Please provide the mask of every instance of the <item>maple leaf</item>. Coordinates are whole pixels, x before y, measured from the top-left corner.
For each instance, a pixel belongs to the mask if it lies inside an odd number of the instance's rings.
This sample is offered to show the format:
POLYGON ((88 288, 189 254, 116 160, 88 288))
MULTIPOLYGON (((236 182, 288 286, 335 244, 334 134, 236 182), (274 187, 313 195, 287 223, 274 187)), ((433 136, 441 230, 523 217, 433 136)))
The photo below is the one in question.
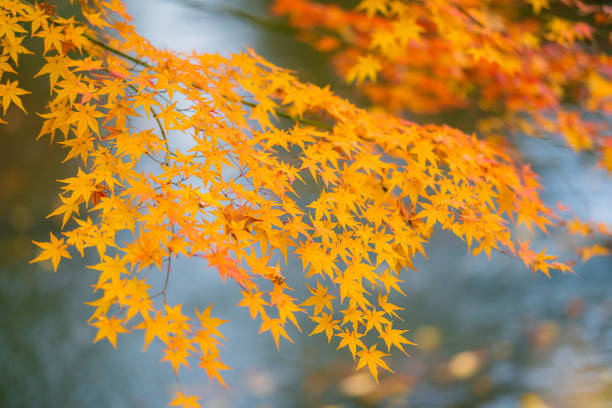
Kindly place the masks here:
POLYGON ((321 286, 320 282, 317 279, 317 288, 313 290, 310 286, 306 285, 313 296, 310 297, 301 304, 303 306, 314 306, 314 310, 313 315, 315 316, 321 313, 324 307, 333 312, 332 301, 335 297, 335 296, 328 294, 328 286, 321 286))
POLYGON ((284 324, 281 319, 277 318, 270 319, 272 318, 263 317, 262 323, 260 327, 259 333, 262 333, 266 331, 270 331, 274 339, 278 351, 279 349, 279 337, 283 336, 293 344, 293 340, 289 337, 284 328, 284 324))
POLYGON ((99 28, 110 27, 110 24, 105 21, 101 14, 102 13, 88 13, 84 11, 83 10, 83 14, 90 24, 99 28))
POLYGON ((199 366, 205 369, 210 379, 215 378, 221 383, 224 387, 229 388, 223 379, 218 370, 230 370, 231 368, 223 363, 219 358, 218 352, 208 352, 201 357, 199 366))
POLYGON ((357 326, 363 322, 365 318, 363 311, 355 305, 341 311, 344 315, 342 322, 342 326, 348 323, 352 323, 354 331, 357 327, 357 326))
POLYGON ((68 62, 60 55, 55 55, 48 57, 44 57, 47 62, 39 71, 34 77, 37 77, 45 74, 49 74, 50 87, 51 89, 55 88, 56 83, 60 77, 67 77, 72 75, 69 68, 72 64, 68 62))
POLYGON ((202 328, 206 329, 210 333, 215 335, 223 339, 225 338, 223 336, 217 328, 219 326, 222 324, 227 323, 227 320, 216 318, 211 317, 212 302, 207 308, 200 313, 196 309, 195 311, 196 315, 200 321, 202 328))
POLYGON ((379 31, 374 33, 371 41, 369 46, 372 50, 378 48, 383 55, 389 55, 396 51, 397 47, 397 41, 396 37, 392 31, 379 31))
POLYGON ((98 264, 92 266, 88 266, 88 268, 100 271, 101 272, 98 278, 97 285, 101 285, 109 281, 117 282, 117 281, 121 280, 121 275, 129 273, 126 267, 127 261, 121 257, 117 254, 114 258, 104 255, 98 264))
POLYGON ((550 277, 549 269, 553 268, 554 269, 558 269, 554 265, 547 261, 553 260, 557 258, 556 256, 546 255, 544 248, 543 250, 534 257, 532 265, 533 272, 542 271, 540 272, 544 273, 549 279, 550 277))
POLYGON ((334 332, 334 330, 338 330, 340 328, 338 324, 340 320, 333 320, 333 314, 328 314, 324 312, 319 316, 315 316, 309 317, 318 324, 313 331, 308 335, 310 336, 314 334, 325 332, 329 343, 330 342, 334 332))
POLYGON ((401 318, 394 312, 397 310, 402 310, 404 309, 389 302, 388 303, 388 298, 389 294, 388 293, 383 296, 381 292, 378 297, 378 304, 380 308, 382 308, 385 313, 393 316, 401 320, 401 318))
POLYGON ((549 2, 549 0, 528 0, 532 7, 535 14, 539 14, 542 9, 544 8, 548 8, 550 7, 549 2))
POLYGON ((79 214, 79 206, 81 201, 78 196, 73 195, 69 197, 59 196, 63 204, 54 211, 47 216, 48 217, 59 215, 63 214, 62 223, 62 229, 71 217, 73 213, 79 214))
POLYGON ((180 391, 175 391, 175 397, 169 402, 168 406, 172 407, 191 408, 201 408, 201 406, 198 402, 200 398, 196 396, 187 395, 180 391))
MULTIPOLYGON (((188 332, 190 331, 190 326, 188 322, 190 319, 181 312, 182 304, 178 304, 172 307, 165 303, 164 308, 166 316, 170 321, 172 327, 171 331, 175 333, 188 332)), ((196 312, 197 315, 197 309, 196 312)))
POLYGON ((144 352, 148 347, 151 341, 156 337, 157 337, 163 342, 167 344, 170 338, 169 335, 171 331, 172 327, 170 323, 170 319, 166 316, 162 316, 159 311, 154 318, 146 318, 138 325, 133 327, 136 329, 145 329, 145 343, 143 349, 144 352))
POLYGON ((77 171, 77 176, 64 179, 59 181, 68 185, 61 187, 65 190, 74 192, 73 193, 70 200, 78 201, 82 200, 88 203, 91 196, 96 190, 96 186, 94 182, 93 178, 90 174, 83 172, 80 166, 77 171))
POLYGON ((385 326, 385 329, 380 333, 379 337, 383 339, 388 348, 389 352, 392 345, 396 347, 402 351, 402 353, 407 354, 403 348, 402 344, 416 345, 418 344, 408 341, 401 335, 409 330, 400 330, 392 329, 392 324, 390 323, 385 326))
POLYGON ((229 277, 235 279, 240 285, 247 285, 250 280, 248 276, 238 265, 237 261, 229 256, 227 250, 217 250, 204 256, 208 261, 210 266, 216 266, 223 281, 229 277))
POLYGON ((384 317, 385 311, 381 310, 377 311, 377 310, 373 308, 371 309, 366 309, 363 316, 366 323, 366 333, 370 331, 373 327, 380 333, 382 333, 382 324, 388 324, 391 322, 384 317))
POLYGON ((335 335, 342 339, 339 343, 337 349, 348 346, 354 360, 355 360, 356 350, 357 346, 358 346, 366 350, 366 346, 360 338, 364 336, 364 334, 358 333, 356 329, 351 330, 346 329, 335 335))
POLYGON ((20 37, 8 35, 4 37, 3 46, 4 50, 4 54, 8 54, 15 64, 19 63, 18 62, 18 54, 32 54, 32 52, 30 51, 21 44, 25 37, 20 37))
POLYGON ((266 316, 265 310, 263 306, 268 304, 265 300, 261 298, 264 292, 258 292, 253 290, 251 291, 241 291, 243 298, 238 304, 238 306, 249 307, 249 311, 252 318, 255 319, 259 313, 262 317, 266 316))
POLYGON ((417 23, 415 18, 403 18, 398 20, 393 23, 393 32, 402 47, 406 47, 409 42, 413 40, 417 41, 421 39, 421 33, 425 30, 417 23))
POLYGON ((30 14, 31 24, 31 33, 32 35, 36 34, 37 30, 42 27, 47 27, 49 17, 42 8, 42 4, 39 4, 39 8, 34 8, 33 12, 30 14))
POLYGON ((360 357, 357 367, 357 370, 367 365, 370 372, 375 379, 378 384, 378 367, 381 367, 393 373, 393 372, 381 358, 390 355, 376 349, 378 345, 374 344, 368 349, 364 348, 364 349, 356 353, 358 357, 360 357))
POLYGON ((270 305, 276 305, 279 317, 283 325, 288 318, 300 332, 301 331, 300 327, 295 316, 295 312, 302 312, 303 310, 293 302, 296 300, 284 292, 285 288, 291 289, 283 283, 275 283, 273 290, 270 294, 270 305))
POLYGON ((365 11, 368 16, 372 17, 378 12, 382 14, 382 15, 386 15, 388 12, 387 4, 387 0, 361 0, 357 6, 356 5, 356 10, 361 10, 365 11))
POLYGON ((20 88, 18 88, 18 81, 13 81, 7 80, 4 84, 0 83, 0 96, 2 99, 3 114, 6 114, 6 112, 11 103, 16 104, 23 112, 27 114, 27 112, 24 107, 19 96, 23 95, 31 93, 30 92, 20 88))
POLYGON ((604 256, 610 254, 612 251, 608 248, 598 244, 595 245, 579 248, 577 252, 585 262, 593 257, 598 256, 604 256))
POLYGON ((381 277, 379 274, 378 278, 385 287, 387 294, 389 294, 392 287, 394 289, 402 295, 406 295, 402 290, 398 284, 399 283, 404 282, 396 277, 394 273, 389 270, 385 270, 381 277))
POLYGON ((108 318, 105 316, 99 316, 91 325, 98 328, 98 331, 93 341, 94 343, 104 338, 108 339, 108 340, 114 348, 116 348, 117 334, 120 333, 126 333, 130 331, 121 325, 122 319, 115 317, 108 318))
POLYGON ((158 119, 163 121, 165 129, 169 130, 180 123, 181 118, 183 117, 176 108, 177 101, 171 104, 167 104, 163 107, 161 109, 157 116, 158 119))
POLYGON ((176 335, 169 338, 166 349, 164 351, 164 356, 161 360, 170 362, 175 373, 178 374, 180 365, 190 366, 186 358, 190 356, 190 350, 193 350, 193 346, 191 346, 191 340, 182 335, 176 335))
POLYGON ((380 61, 376 57, 371 55, 366 56, 361 56, 353 67, 347 74, 346 78, 347 82, 351 82, 356 81, 358 84, 362 82, 367 79, 374 81, 376 80, 377 74, 382 68, 380 61))
POLYGON ((155 98, 155 93, 147 93, 143 92, 137 94, 132 97, 133 101, 134 101, 133 108, 142 107, 146 113, 148 118, 151 111, 151 107, 154 105, 159 106, 160 104, 155 98))
POLYGON ((54 271, 56 271, 59 264, 62 258, 66 258, 71 259, 69 252, 67 250, 68 244, 64 242, 64 238, 58 239, 50 232, 50 242, 41 242, 31 241, 44 250, 35 258, 30 261, 30 263, 38 262, 46 260, 51 259, 54 271))
POLYGON ((16 72, 13 68, 9 62, 9 57, 5 55, 4 56, 0 56, 0 73, 9 72, 15 74, 16 74, 16 72))
POLYGON ((64 37, 62 32, 64 27, 55 24, 51 24, 47 26, 43 26, 40 32, 35 35, 44 39, 44 55, 53 48, 53 49, 63 55, 62 41, 64 37))

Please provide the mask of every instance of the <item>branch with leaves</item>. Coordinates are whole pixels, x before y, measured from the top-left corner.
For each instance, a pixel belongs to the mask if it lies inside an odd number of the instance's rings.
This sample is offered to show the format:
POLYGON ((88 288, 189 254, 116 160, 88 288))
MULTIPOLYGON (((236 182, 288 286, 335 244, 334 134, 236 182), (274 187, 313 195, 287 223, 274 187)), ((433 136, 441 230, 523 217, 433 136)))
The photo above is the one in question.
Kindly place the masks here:
MULTIPOLYGON (((564 218, 541 201, 537 176, 496 145, 447 126, 419 125, 392 115, 358 108, 328 89, 299 81, 293 73, 269 63, 251 50, 227 57, 199 53, 183 54, 159 49, 136 33, 121 1, 79 1, 86 23, 56 15, 52 5, 14 0, 0 2, 2 53, 0 57, 0 91, 4 115, 13 105, 26 112, 22 99, 28 93, 13 79, 22 54, 32 53, 21 44, 26 37, 42 41, 44 64, 37 75, 48 75, 51 94, 40 135, 66 148, 66 157, 79 163, 76 176, 62 180, 61 205, 51 214, 62 217, 62 236, 51 235, 50 242, 34 242, 43 250, 33 261, 51 260, 54 269, 73 253, 99 259, 88 267, 98 272, 90 324, 98 329, 95 341, 106 339, 115 347, 119 333, 144 330, 145 349, 154 340, 165 344, 164 356, 178 376, 181 367, 197 362, 211 378, 225 384, 221 371, 228 369, 219 356, 222 319, 213 317, 210 304, 189 314, 168 300, 167 289, 173 279, 174 257, 201 258, 224 279, 238 283, 243 297, 238 306, 248 308, 251 318, 261 320, 260 333, 270 332, 278 349, 282 338, 291 341, 292 330, 300 330, 299 317, 303 312, 317 325, 311 334, 319 333, 349 350, 358 370, 366 366, 377 381, 380 368, 391 371, 384 359, 392 349, 414 345, 396 325, 401 308, 389 302, 391 292, 403 293, 400 276, 419 254, 426 257, 426 244, 437 231, 448 230, 462 240, 474 255, 497 250, 521 259, 530 270, 548 275, 551 270, 571 271, 571 266, 544 251, 537 253, 512 235, 516 225, 538 230, 579 223, 569 228, 595 230, 595 226, 564 218), (285 277, 289 253, 300 258, 309 295, 305 300, 294 297, 285 277), (320 192, 304 206, 298 191, 305 183, 318 183, 320 192), (152 274, 161 273, 164 286, 156 291, 151 286, 152 274)), ((197 406, 197 398, 178 392, 171 406, 197 406)), ((358 68, 352 79, 374 77, 358 68)), ((611 235, 602 225, 598 233, 611 235)), ((368 8, 364 18, 375 18, 368 8)))

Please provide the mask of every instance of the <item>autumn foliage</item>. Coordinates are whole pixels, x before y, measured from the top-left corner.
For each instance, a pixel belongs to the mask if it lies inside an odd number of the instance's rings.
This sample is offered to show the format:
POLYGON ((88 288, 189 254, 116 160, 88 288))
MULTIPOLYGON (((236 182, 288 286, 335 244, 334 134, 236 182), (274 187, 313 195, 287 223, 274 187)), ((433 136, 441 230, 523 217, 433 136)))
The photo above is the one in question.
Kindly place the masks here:
MULTIPOLYGON (((506 1, 448 0, 421 1, 362 0, 353 11, 305 0, 275 0, 272 11, 287 17, 302 39, 331 54, 339 73, 372 101, 373 109, 360 109, 331 90, 300 81, 294 73, 269 63, 251 50, 229 56, 195 53, 185 54, 159 49, 136 33, 120 0, 79 0, 84 19, 57 15, 51 4, 12 0, 0 0, 0 93, 4 115, 9 108, 26 111, 27 91, 14 79, 21 55, 32 53, 22 43, 27 38, 40 41, 44 62, 37 75, 49 77, 50 97, 39 136, 59 144, 79 167, 75 175, 61 181, 60 205, 51 215, 61 217, 63 232, 46 242, 34 242, 43 250, 33 261, 51 260, 55 271, 62 258, 98 254, 90 268, 98 273, 91 323, 98 331, 94 341, 106 339, 115 347, 118 333, 143 331, 145 348, 155 340, 165 344, 164 357, 178 374, 181 366, 196 364, 221 383, 227 366, 219 358, 223 322, 208 304, 193 312, 166 301, 166 286, 173 278, 173 260, 178 257, 201 258, 227 282, 228 290, 241 290, 240 306, 261 322, 260 333, 270 332, 278 348, 282 338, 290 342, 304 315, 317 324, 312 334, 320 333, 353 356, 358 370, 366 366, 377 380, 380 369, 391 371, 384 359, 394 347, 403 352, 413 344, 400 324, 401 308, 388 301, 392 292, 403 294, 400 276, 419 254, 426 257, 426 244, 437 231, 448 230, 459 238, 474 255, 497 251, 519 259, 533 272, 571 271, 571 264, 515 238, 517 225, 545 231, 554 227, 589 238, 611 235, 606 226, 582 222, 563 209, 552 209, 540 199, 538 178, 500 135, 521 131, 537 137, 561 134, 571 148, 596 154, 601 165, 612 172, 612 141, 606 119, 612 108, 612 60, 609 56, 611 7, 591 6, 577 0, 512 2, 506 1), (480 134, 466 134, 449 126, 421 125, 401 118, 408 113, 436 113, 452 109, 478 112, 480 134), (285 269, 289 253, 300 259, 309 296, 299 300, 286 282, 285 269), (319 193, 306 202, 297 193, 302 185, 316 183, 319 193), (164 288, 153 292, 149 278, 162 273, 164 288), (570 11, 581 21, 562 17, 570 11)), ((590 244, 579 249, 584 258, 609 252, 605 246, 590 244)), ((171 406, 198 406, 196 397, 178 393, 171 406)))

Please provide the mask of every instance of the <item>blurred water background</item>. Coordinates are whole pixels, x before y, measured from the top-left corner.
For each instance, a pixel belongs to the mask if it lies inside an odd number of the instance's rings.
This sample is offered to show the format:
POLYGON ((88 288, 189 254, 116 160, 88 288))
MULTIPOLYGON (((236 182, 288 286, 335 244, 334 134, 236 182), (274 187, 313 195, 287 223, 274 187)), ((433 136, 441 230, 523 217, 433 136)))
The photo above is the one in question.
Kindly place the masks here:
MULTIPOLYGON (((169 302, 182 302, 184 311, 214 302, 213 314, 231 321, 222 327, 228 340, 221 358, 234 369, 224 375, 231 391, 209 381, 204 372, 194 367, 180 371, 184 391, 200 395, 204 407, 485 407, 489 408, 612 407, 612 259, 599 257, 577 267, 575 275, 534 276, 519 262, 500 255, 472 257, 458 240, 440 233, 428 246, 429 261, 417 259, 418 272, 405 272, 403 288, 408 296, 395 299, 405 310, 400 313, 410 331, 408 337, 421 345, 410 350, 411 358, 395 353, 391 362, 395 375, 383 375, 378 386, 365 371, 354 372, 355 365, 347 351, 338 352, 320 336, 307 336, 292 332, 295 343, 282 342, 278 353, 269 334, 257 335, 258 323, 251 320, 246 309, 236 307, 239 292, 199 262, 179 262, 168 293, 169 302)), ((0 129, 0 296, 0 407, 164 407, 177 386, 170 364, 158 362, 162 350, 153 346, 144 354, 142 334, 120 335, 116 351, 106 342, 91 344, 96 329, 85 325, 91 309, 82 303, 96 298, 90 289, 96 275, 80 260, 64 261, 56 274, 45 264, 27 264, 38 253, 30 240, 48 240, 48 232, 59 230, 59 219, 44 218, 57 206, 58 179, 69 177, 74 170, 70 164, 60 164, 64 156, 58 147, 35 141, 41 121, 11 109, 8 123, 0 129)), ((327 60, 296 40, 290 29, 267 16, 267 1, 131 0, 127 4, 138 31, 158 46, 184 51, 231 53, 250 47, 274 63, 296 70, 301 79, 321 84, 331 83, 338 93, 348 92, 334 77, 327 60)), ((544 195, 548 203, 562 201, 586 218, 612 223, 612 181, 590 161, 542 140, 522 140, 520 144, 547 187, 544 195)), ((29 112, 42 112, 49 92, 44 78, 32 79, 41 62, 32 57, 22 62, 20 83, 27 89, 38 91, 27 98, 29 112)), ((564 250, 565 244, 552 235, 529 237, 537 245, 564 250)), ((293 267, 285 273, 300 295, 301 268, 293 262, 293 267)), ((309 333, 313 326, 303 318, 304 333, 309 333)), ((58 11, 68 16, 71 7, 62 5, 58 11)))

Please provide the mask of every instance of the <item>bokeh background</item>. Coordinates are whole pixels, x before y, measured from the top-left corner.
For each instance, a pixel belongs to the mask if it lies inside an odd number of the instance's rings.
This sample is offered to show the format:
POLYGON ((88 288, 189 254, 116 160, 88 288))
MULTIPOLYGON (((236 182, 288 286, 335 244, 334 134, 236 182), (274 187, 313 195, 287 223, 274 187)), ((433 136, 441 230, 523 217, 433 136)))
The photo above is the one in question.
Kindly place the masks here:
MULTIPOLYGON (((520 262, 500 255, 472 257, 458 240, 439 233, 428 246, 429 261, 416 259, 417 272, 403 273, 405 297, 396 297, 409 338, 420 345, 410 349, 410 357, 395 353, 390 362, 395 374, 383 374, 378 386, 366 371, 354 372, 355 365, 347 351, 338 352, 321 337, 291 332, 295 345, 282 340, 278 353, 269 334, 257 335, 258 323, 251 320, 246 309, 235 307, 240 297, 235 285, 221 283, 218 275, 198 262, 179 262, 167 293, 169 302, 183 302, 183 311, 195 306, 201 309, 214 301, 213 314, 231 321, 223 326, 227 342, 221 358, 234 369, 224 374, 230 390, 210 381, 198 368, 181 369, 181 383, 186 392, 201 395, 203 407, 485 407, 489 408, 612 407, 612 259, 599 257, 577 266, 575 275, 553 274, 552 279, 530 273, 520 262)), ((158 362, 162 355, 158 344, 142 354, 143 334, 120 335, 116 351, 108 342, 91 343, 96 330, 86 324, 91 309, 83 303, 95 299, 91 286, 97 277, 82 260, 63 261, 58 273, 52 273, 50 264, 28 264, 38 251, 31 241, 47 240, 49 231, 59 232, 59 219, 45 218, 58 204, 59 179, 70 177, 75 170, 58 147, 49 145, 47 140, 35 141, 41 122, 33 113, 43 111, 49 93, 45 78, 32 78, 42 64, 37 56, 25 57, 20 68, 20 84, 34 93, 23 98, 30 116, 11 107, 7 124, 0 129, 0 407, 162 407, 172 396, 177 386, 170 364, 158 362)), ((252 48, 272 62, 295 70, 301 79, 323 85, 330 83, 336 92, 354 98, 349 88, 336 78, 327 59, 296 40, 291 29, 267 14, 267 0, 128 0, 127 5, 138 31, 160 47, 226 54, 252 48)), ((584 218, 612 223, 612 180, 589 160, 545 141, 527 139, 517 142, 542 179, 547 203, 565 202, 584 218)), ((563 253, 573 244, 553 234, 528 236, 537 246, 563 253)), ((303 291, 301 267, 294 261, 285 273, 299 296, 303 291)), ((432 117, 430 121, 451 121, 468 132, 471 126, 454 118, 432 117)), ((68 2, 57 2, 60 15, 72 14, 68 2)), ((309 333, 313 326, 303 318, 304 333, 309 333)))

